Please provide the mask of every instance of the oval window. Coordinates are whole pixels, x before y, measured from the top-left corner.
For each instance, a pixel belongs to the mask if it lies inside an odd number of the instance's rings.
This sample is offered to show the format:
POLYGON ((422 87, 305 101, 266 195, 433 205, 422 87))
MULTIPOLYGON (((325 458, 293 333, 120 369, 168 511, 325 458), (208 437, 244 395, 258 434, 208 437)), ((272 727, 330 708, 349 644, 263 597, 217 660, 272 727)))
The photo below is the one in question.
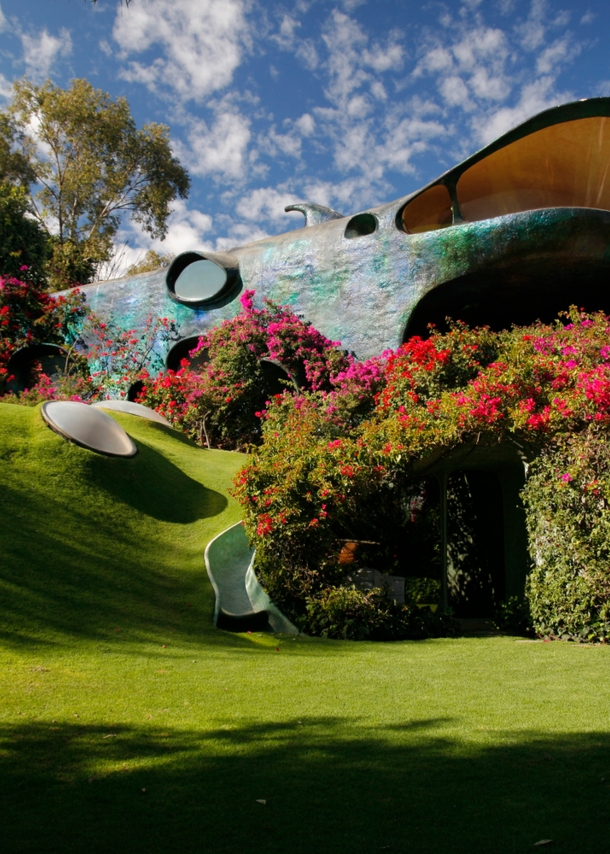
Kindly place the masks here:
POLYGON ((373 214, 367 213, 355 215, 348 223, 345 232, 345 237, 349 239, 365 236, 374 233, 377 229, 378 224, 377 219, 373 214))
POLYGON ((174 293, 178 299, 191 302, 207 301, 219 295, 227 283, 227 274, 224 268, 214 262, 207 259, 195 260, 184 268, 177 278, 174 284, 174 293))
POLYGON ((443 184, 437 184, 417 196, 406 205, 402 212, 401 218, 404 229, 407 233, 414 234, 440 229, 452 225, 453 220, 452 201, 448 190, 443 184))

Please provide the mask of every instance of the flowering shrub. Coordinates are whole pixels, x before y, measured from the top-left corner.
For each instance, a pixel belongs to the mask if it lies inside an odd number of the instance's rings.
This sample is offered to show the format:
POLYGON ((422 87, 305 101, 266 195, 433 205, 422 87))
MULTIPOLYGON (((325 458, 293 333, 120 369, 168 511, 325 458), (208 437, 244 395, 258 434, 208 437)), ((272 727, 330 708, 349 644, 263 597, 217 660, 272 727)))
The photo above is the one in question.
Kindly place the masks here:
MULTIPOLYGON (((257 568, 267 589, 305 630, 315 631, 318 625, 307 605, 314 601, 335 602, 328 591, 341 587, 344 574, 338 558, 340 542, 347 538, 380 541, 378 568, 386 571, 410 527, 417 487, 413 477, 413 464, 438 447, 448 449, 479 436, 485 441, 516 441, 531 460, 543 454, 552 459, 560 437, 610 430, 610 320, 603 314, 586 315, 575 310, 553 325, 537 324, 496 334, 485 328, 470 330, 458 323, 446 334, 435 333, 427 340, 412 338, 396 352, 384 355, 384 365, 376 378, 373 405, 358 418, 342 417, 340 408, 329 403, 330 394, 308 394, 272 400, 264 426, 264 441, 236 480, 236 493, 243 506, 247 533, 257 549, 257 568)), ((596 620, 607 621, 606 606, 598 599, 580 616, 575 616, 569 630, 573 635, 596 620)), ((544 608, 531 607, 538 632, 558 631, 566 618, 553 622, 544 608)), ((550 553, 535 547, 540 576, 550 570, 550 553)), ((571 489, 573 474, 566 468, 559 481, 571 489)), ((592 483, 596 463, 591 455, 587 476, 592 483)), ((601 592, 602 601, 610 603, 610 592, 601 592)), ((527 590, 533 604, 533 581, 527 590)), ((596 590, 608 590, 595 580, 596 590)))
POLYGON ((66 296, 52 297, 32 284, 10 277, 0 277, 0 395, 4 394, 10 377, 7 368, 11 356, 23 347, 41 343, 60 345, 69 349, 73 347, 79 336, 82 324, 88 312, 83 295, 76 290, 66 296))
POLYGON ((177 340, 178 336, 175 323, 165 318, 155 318, 150 316, 146 319, 142 329, 124 329, 117 324, 100 322, 94 314, 90 314, 81 331, 80 346, 88 362, 90 373, 90 396, 100 398, 126 398, 131 386, 138 381, 147 382, 150 378, 150 370, 157 372, 165 366, 159 351, 164 352, 167 348, 169 342, 177 340))
POLYGON ((205 356, 206 364, 196 370, 191 369, 186 359, 178 371, 169 371, 146 384, 139 401, 158 410, 176 426, 184 430, 198 443, 216 447, 242 449, 261 440, 260 424, 270 396, 270 390, 261 359, 275 360, 304 387, 314 392, 330 389, 333 378, 350 367, 354 360, 348 358, 331 342, 287 308, 278 306, 268 300, 261 309, 254 308, 253 291, 245 291, 241 298, 242 310, 235 318, 226 321, 202 337, 191 356, 205 356))
POLYGON ((313 635, 348 640, 382 640, 419 639, 455 633, 452 621, 442 614, 434 614, 428 609, 420 609, 415 606, 401 606, 391 600, 384 588, 377 588, 365 593, 352 587, 325 588, 317 597, 308 597, 306 607, 307 613, 306 626, 313 635))
POLYGON ((25 404, 34 404, 44 400, 59 399, 89 400, 98 398, 125 397, 133 382, 149 379, 148 367, 157 370, 163 367, 163 360, 156 350, 164 350, 168 342, 177 338, 174 324, 166 319, 148 318, 142 330, 124 330, 118 325, 99 321, 86 305, 84 295, 77 290, 66 295, 52 296, 29 283, 6 277, 0 279, 0 394, 7 401, 25 404), (55 344, 66 352, 65 363, 57 375, 50 377, 39 367, 31 387, 19 393, 6 392, 10 378, 7 367, 12 356, 19 350, 37 344, 55 344))

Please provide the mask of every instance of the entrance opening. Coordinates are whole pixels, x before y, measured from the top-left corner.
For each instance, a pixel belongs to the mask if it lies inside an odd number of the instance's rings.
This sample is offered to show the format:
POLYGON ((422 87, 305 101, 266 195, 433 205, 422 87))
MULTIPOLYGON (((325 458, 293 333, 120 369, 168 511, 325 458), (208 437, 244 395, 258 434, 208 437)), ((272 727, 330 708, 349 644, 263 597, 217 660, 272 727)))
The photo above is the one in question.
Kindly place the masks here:
POLYGON ((483 436, 479 441, 467 443, 445 451, 441 447, 415 466, 421 475, 423 505, 416 512, 416 519, 422 524, 414 526, 414 532, 426 547, 416 561, 437 566, 442 588, 441 602, 459 618, 490 619, 496 612, 499 605, 514 596, 523 598, 529 562, 525 515, 520 496, 525 477, 524 461, 512 442, 488 442, 483 436), (434 561, 430 560, 430 542, 434 543, 434 561), (437 490, 427 486, 434 479, 437 483, 437 490))
POLYGON ((448 479, 447 490, 448 530, 448 603, 457 617, 470 618, 483 618, 492 617, 501 601, 506 600, 504 513, 502 491, 499 478, 494 472, 470 470, 452 472, 448 479))
POLYGON ((446 317, 466 322, 469 326, 489 325, 494 330, 508 329, 512 325, 526 325, 537 321, 550 322, 573 304, 590 312, 600 310, 610 312, 610 291, 607 285, 610 265, 607 261, 560 256, 551 258, 546 255, 542 257, 521 259, 508 266, 487 269, 440 284, 423 297, 412 312, 403 337, 403 341, 414 335, 429 336, 428 324, 434 324, 439 331, 447 331, 446 317))
POLYGON ((268 617, 268 612, 264 611, 238 616, 228 614, 221 610, 218 615, 216 627, 223 630, 240 633, 247 632, 267 632, 272 631, 268 617))

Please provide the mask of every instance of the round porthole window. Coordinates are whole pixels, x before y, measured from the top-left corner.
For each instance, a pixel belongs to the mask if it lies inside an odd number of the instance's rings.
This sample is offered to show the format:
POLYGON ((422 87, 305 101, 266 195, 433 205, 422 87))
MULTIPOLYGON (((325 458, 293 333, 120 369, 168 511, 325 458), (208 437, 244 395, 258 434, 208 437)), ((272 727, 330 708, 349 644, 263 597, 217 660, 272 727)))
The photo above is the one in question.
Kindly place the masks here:
POLYGON ((377 230, 378 224, 377 218, 373 214, 367 213, 362 213, 351 218, 348 223, 345 230, 345 237, 351 239, 366 236, 373 233, 377 230))
POLYGON ((177 257, 169 267, 166 278, 167 287, 171 297, 182 304, 194 306, 214 305, 230 294, 239 279, 237 259, 228 254, 218 253, 187 252, 177 257))
POLYGON ((209 260, 198 260, 186 267, 178 277, 174 286, 174 292, 179 299, 187 301, 206 301, 215 297, 224 289, 227 281, 227 275, 225 270, 215 263, 209 260))

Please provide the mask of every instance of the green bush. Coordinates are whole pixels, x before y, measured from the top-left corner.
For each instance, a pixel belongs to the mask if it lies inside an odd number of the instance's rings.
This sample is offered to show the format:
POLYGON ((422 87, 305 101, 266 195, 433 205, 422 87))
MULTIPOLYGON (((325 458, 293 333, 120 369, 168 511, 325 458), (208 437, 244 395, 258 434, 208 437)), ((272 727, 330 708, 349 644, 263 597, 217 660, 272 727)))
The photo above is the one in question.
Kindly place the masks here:
POLYGON ((427 578, 407 578, 405 584, 405 601, 408 602, 423 604, 438 604, 440 599, 441 591, 441 584, 437 579, 427 578))
POLYGON ((307 599, 307 628, 313 634, 336 639, 386 641, 446 636, 457 633, 455 623, 446 615, 433 613, 428 609, 420 609, 415 606, 398 604, 390 598, 385 588, 376 588, 366 593, 353 587, 336 587, 323 589, 318 595, 307 599))
POLYGON ((610 427, 595 424, 582 433, 558 435, 553 444, 545 449, 533 464, 523 493, 533 567, 529 577, 526 591, 534 627, 539 635, 582 641, 598 641, 610 638, 610 427))

